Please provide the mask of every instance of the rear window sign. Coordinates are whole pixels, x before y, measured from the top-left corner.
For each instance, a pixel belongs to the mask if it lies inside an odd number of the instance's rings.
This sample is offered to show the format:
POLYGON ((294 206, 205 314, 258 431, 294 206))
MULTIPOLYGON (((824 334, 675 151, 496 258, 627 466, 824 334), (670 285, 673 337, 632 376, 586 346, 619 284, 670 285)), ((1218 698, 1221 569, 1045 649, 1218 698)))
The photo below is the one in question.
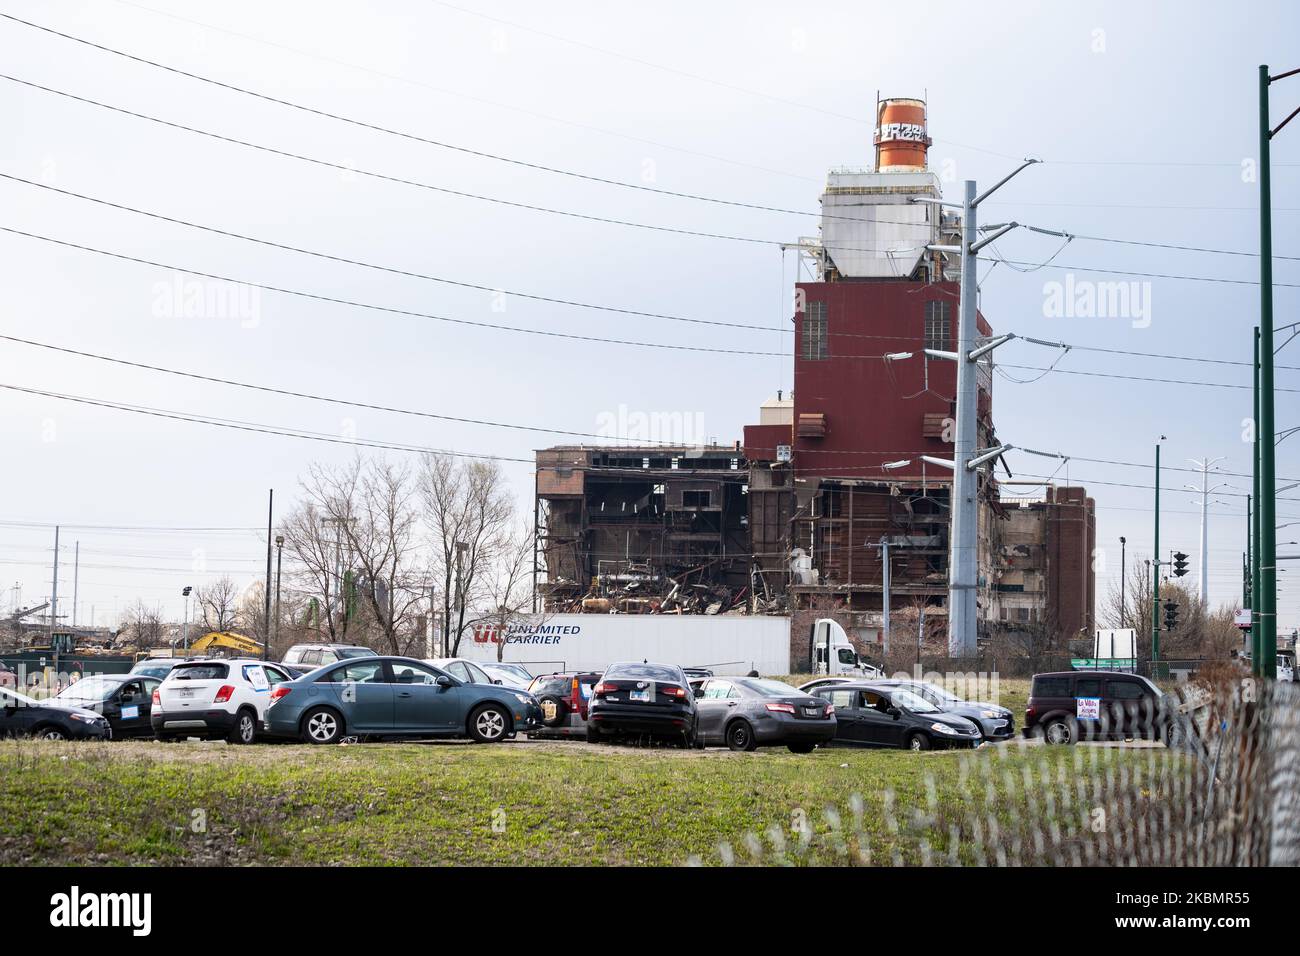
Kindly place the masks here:
POLYGON ((1081 697, 1076 699, 1076 719, 1085 720, 1100 720, 1100 698, 1092 697, 1081 697))
POLYGON ((248 665, 243 668, 245 678, 246 678, 255 691, 264 691, 269 689, 269 682, 263 668, 259 665, 248 665))

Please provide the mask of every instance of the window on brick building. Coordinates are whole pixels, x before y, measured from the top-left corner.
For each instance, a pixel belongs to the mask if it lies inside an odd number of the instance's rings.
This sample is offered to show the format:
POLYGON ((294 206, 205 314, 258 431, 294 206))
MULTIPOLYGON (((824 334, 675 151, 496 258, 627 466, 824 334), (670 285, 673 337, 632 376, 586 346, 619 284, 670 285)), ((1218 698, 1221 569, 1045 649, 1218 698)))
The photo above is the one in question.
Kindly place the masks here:
POLYGON ((925 303, 925 348, 950 351, 952 347, 951 334, 951 302, 935 300, 925 303))
POLYGON ((802 359, 807 360, 824 360, 828 357, 827 309, 825 303, 814 301, 807 304, 802 327, 802 359))

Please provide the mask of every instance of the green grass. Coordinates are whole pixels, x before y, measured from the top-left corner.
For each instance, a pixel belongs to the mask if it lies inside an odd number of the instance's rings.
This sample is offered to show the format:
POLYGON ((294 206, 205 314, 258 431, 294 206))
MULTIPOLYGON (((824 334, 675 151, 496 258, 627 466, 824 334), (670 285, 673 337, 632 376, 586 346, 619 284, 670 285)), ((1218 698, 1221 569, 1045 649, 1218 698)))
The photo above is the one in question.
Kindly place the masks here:
MULTIPOLYGON (((1065 752, 1039 748, 968 754, 832 749, 801 756, 775 749, 750 754, 600 747, 562 742, 480 746, 464 744, 377 744, 316 748, 292 745, 243 748, 219 744, 120 742, 104 744, 0 741, 0 865, 99 864, 682 864, 693 856, 717 863, 719 844, 730 844, 744 860, 747 835, 779 829, 787 834, 800 811, 825 835, 824 808, 831 804, 847 817, 853 794, 863 801, 853 853, 869 852, 875 860, 918 862, 918 839, 895 821, 924 808, 939 835, 960 819, 981 770, 1020 777, 1023 765, 1040 774, 1042 763, 1070 759, 1065 752)), ((1013 798, 997 814, 1013 823, 1020 805, 1013 798)))

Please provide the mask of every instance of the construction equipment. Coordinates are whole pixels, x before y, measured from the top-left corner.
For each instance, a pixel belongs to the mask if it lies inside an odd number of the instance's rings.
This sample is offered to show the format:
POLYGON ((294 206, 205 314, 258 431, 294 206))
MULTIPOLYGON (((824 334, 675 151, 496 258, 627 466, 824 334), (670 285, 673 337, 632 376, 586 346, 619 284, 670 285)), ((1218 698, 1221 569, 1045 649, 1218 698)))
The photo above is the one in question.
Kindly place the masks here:
POLYGON ((209 632, 190 644, 188 656, 208 656, 213 648, 223 648, 236 652, 241 656, 261 657, 263 653, 263 646, 253 639, 233 632, 209 632))

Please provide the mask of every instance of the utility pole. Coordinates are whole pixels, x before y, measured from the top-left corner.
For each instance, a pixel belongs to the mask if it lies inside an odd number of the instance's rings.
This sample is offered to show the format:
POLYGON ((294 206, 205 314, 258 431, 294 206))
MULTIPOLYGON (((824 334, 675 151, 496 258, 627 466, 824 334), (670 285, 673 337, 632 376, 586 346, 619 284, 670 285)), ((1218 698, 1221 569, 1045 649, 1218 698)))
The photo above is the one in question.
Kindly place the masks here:
POLYGON ((1120 608, 1120 623, 1122 628, 1127 627, 1126 613, 1126 536, 1120 536, 1119 540, 1121 544, 1121 557, 1120 608))
POLYGON ((277 549, 275 587, 275 621, 274 638, 278 643, 281 615, 281 588, 282 554, 283 545, 285 540, 283 535, 277 535, 275 539, 277 549))
POLYGON ((1156 678, 1158 671, 1157 665, 1159 660, 1160 563, 1160 457, 1161 447, 1158 441, 1155 448, 1154 542, 1152 563, 1153 569, 1153 585, 1151 618, 1152 636, 1152 679, 1156 678))
POLYGON ((269 661, 271 656, 270 652, 271 628, 271 581, 272 559, 273 492, 272 488, 269 492, 268 507, 266 575, 264 589, 264 624, 263 661, 269 661))
POLYGON ((79 593, 79 540, 75 541, 74 560, 74 588, 72 618, 72 625, 75 629, 77 622, 78 605, 79 593))
MULTIPOLYGON (((979 466, 997 457, 978 451, 978 390, 977 361, 1008 336, 976 348, 978 299, 977 270, 979 249, 1016 227, 1016 223, 1005 224, 981 240, 977 240, 977 206, 1036 160, 1028 160, 985 192, 977 196, 975 180, 965 180, 962 211, 961 271, 957 353, 940 356, 957 360, 956 414, 951 507, 949 589, 949 653, 951 657, 970 658, 977 656, 978 520, 979 466)), ((940 251, 958 251, 948 247, 932 247, 940 251)))
POLYGON ((1259 102, 1260 264, 1261 314, 1259 348, 1259 416, 1256 424, 1260 447, 1257 509, 1260 533, 1257 542, 1260 575, 1258 593, 1260 638, 1260 674, 1276 679, 1276 524, 1273 297, 1271 209, 1271 171, 1270 142, 1300 111, 1295 109, 1275 128, 1270 129, 1269 87, 1272 82, 1300 74, 1298 68, 1270 77, 1268 65, 1259 65, 1259 102))
POLYGON ((890 651, 891 629, 890 621, 891 615, 891 579, 890 544, 887 536, 882 536, 880 540, 880 546, 882 558, 883 583, 882 610, 883 625, 882 634, 882 653, 887 656, 890 651))
POLYGON ((59 665, 59 652, 54 633, 57 622, 58 605, 59 557, 59 539, 60 527, 56 525, 55 531, 52 593, 50 610, 49 641, 53 657, 55 680, 58 681, 59 665))
POLYGON ((1188 486, 1191 491, 1201 494, 1201 515, 1199 569, 1199 588, 1201 604, 1206 608, 1208 599, 1208 495, 1214 491, 1227 486, 1220 484, 1211 489, 1208 485, 1208 473, 1223 457, 1213 459, 1207 458, 1203 460, 1188 459, 1201 471, 1202 477, 1200 490, 1188 486))

